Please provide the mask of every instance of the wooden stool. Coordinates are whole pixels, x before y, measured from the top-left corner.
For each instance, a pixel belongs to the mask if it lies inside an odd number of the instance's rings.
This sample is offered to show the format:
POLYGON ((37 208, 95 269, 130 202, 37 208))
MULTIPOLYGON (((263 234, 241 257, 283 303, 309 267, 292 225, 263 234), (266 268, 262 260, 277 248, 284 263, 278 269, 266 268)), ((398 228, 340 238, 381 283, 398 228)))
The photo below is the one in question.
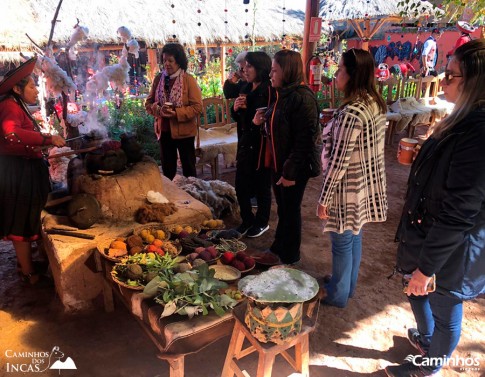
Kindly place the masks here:
POLYGON ((235 319, 235 324, 221 377, 233 377, 235 373, 238 377, 247 376, 237 365, 236 361, 254 352, 258 352, 258 356, 257 377, 271 377, 273 365, 277 355, 281 354, 295 370, 305 377, 309 377, 309 334, 314 330, 318 314, 319 298, 317 297, 309 302, 304 304, 304 314, 301 332, 283 344, 267 343, 260 343, 251 333, 244 321, 246 305, 240 305, 233 310, 233 315, 235 319), (288 351, 291 347, 295 347, 295 357, 291 356, 288 351), (251 344, 243 350, 243 345, 246 338, 251 344))

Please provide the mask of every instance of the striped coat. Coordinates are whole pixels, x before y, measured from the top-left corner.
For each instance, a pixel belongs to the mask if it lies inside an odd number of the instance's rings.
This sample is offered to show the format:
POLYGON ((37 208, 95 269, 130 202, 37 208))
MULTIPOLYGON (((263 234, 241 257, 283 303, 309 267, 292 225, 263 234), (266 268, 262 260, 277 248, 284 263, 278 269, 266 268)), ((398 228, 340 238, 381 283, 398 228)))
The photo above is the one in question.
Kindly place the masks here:
POLYGON ((364 224, 368 222, 381 222, 386 220, 388 206, 387 202, 384 154, 384 146, 386 123, 385 115, 381 112, 377 104, 373 100, 370 106, 361 101, 356 101, 341 108, 324 130, 323 136, 325 144, 322 154, 323 185, 319 200, 320 204, 328 208, 329 217, 324 230, 342 233, 346 230, 351 230, 354 234, 358 233, 364 224))

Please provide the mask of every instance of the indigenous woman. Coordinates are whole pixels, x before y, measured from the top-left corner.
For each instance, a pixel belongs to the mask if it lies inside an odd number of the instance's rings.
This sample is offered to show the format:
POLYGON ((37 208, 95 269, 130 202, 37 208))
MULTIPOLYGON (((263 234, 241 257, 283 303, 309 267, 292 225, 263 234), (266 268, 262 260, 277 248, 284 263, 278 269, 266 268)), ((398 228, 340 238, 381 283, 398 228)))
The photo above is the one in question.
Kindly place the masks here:
POLYGON ((12 241, 16 253, 19 270, 23 280, 32 284, 39 282, 41 275, 35 269, 32 259, 31 242, 40 239, 40 230, 41 212, 47 200, 47 196, 51 189, 48 169, 40 148, 51 146, 63 147, 66 141, 60 136, 41 133, 39 127, 27 108, 27 104, 34 104, 37 100, 38 91, 31 75, 37 59, 33 58, 7 74, 5 78, 0 84, 0 120, 0 191, 0 237, 12 241))

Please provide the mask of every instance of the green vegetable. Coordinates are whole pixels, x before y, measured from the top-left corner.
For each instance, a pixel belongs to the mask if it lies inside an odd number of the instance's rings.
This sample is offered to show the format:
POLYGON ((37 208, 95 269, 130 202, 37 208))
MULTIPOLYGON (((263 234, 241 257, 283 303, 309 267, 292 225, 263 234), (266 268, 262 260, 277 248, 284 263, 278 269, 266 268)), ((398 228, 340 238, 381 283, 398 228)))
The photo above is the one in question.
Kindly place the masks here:
POLYGON ((222 316, 226 310, 235 306, 238 302, 225 294, 220 293, 221 289, 227 288, 227 284, 219 280, 214 278, 215 271, 208 268, 208 264, 203 264, 198 269, 175 274, 171 276, 165 275, 161 275, 146 285, 144 292, 146 295, 153 296, 156 287, 156 293, 155 301, 163 305, 164 309, 161 318, 174 314, 187 315, 191 318, 200 313, 206 316, 211 308, 217 314, 222 316))
POLYGON ((185 259, 184 257, 174 257, 167 253, 163 256, 156 254, 139 253, 122 259, 120 263, 115 264, 111 273, 114 278, 131 286, 143 286, 147 277, 151 277, 159 274, 168 276, 173 275, 173 270, 177 267, 179 263, 185 259))

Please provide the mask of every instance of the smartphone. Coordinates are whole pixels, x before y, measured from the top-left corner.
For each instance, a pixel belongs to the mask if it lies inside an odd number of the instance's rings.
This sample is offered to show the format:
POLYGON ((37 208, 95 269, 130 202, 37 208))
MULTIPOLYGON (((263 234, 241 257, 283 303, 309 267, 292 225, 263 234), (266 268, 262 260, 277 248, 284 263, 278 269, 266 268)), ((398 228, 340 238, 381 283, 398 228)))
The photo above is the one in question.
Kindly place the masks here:
MULTIPOLYGON (((433 274, 430 281, 428 283, 427 288, 427 292, 430 293, 435 291, 436 289, 436 278, 435 274, 433 274)), ((407 294, 407 290, 409 282, 411 279, 412 275, 410 274, 405 274, 402 279, 403 288, 403 292, 407 294)))

